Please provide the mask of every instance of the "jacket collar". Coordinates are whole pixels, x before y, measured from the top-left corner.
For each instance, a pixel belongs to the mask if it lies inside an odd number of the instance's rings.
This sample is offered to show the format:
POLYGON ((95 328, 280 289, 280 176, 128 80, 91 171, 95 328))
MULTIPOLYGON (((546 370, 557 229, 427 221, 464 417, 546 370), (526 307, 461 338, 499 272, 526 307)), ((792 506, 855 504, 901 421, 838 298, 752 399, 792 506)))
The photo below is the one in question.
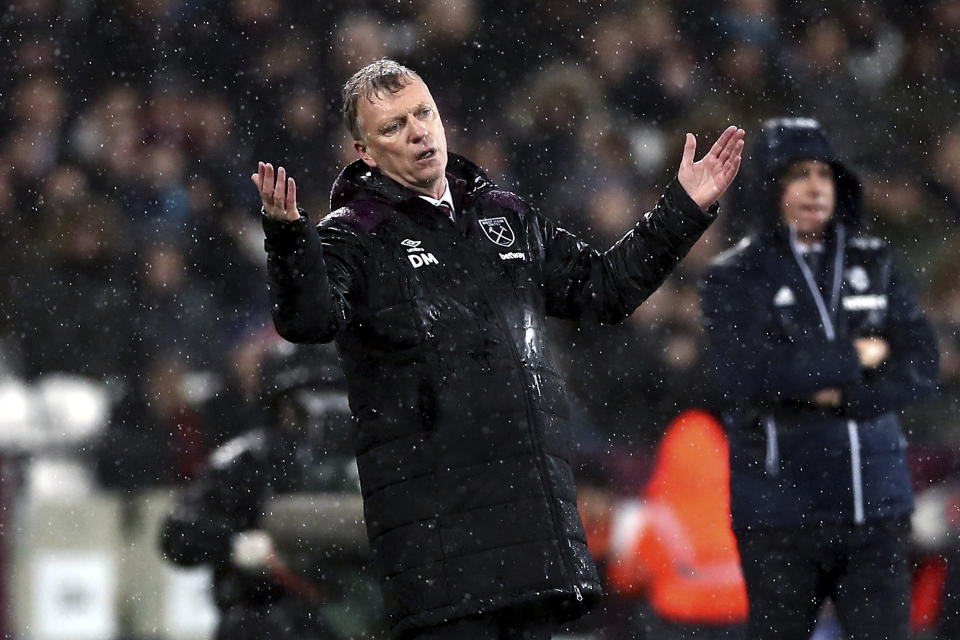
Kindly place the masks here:
POLYGON ((837 323, 844 257, 846 230, 842 223, 837 223, 830 228, 824 239, 826 261, 822 277, 825 291, 821 291, 821 276, 812 272, 803 257, 793 228, 787 229, 790 252, 803 277, 804 284, 816 306, 821 318, 821 325, 827 340, 834 341, 837 337, 837 323))
MULTIPOLYGON (((357 201, 376 201, 397 208, 407 209, 418 203, 423 203, 418 193, 402 185, 358 159, 345 167, 335 182, 331 194, 331 211, 335 210, 357 201)), ((465 199, 495 187, 482 169, 470 161, 454 153, 448 153, 447 175, 455 206, 458 211, 462 210, 465 199)))

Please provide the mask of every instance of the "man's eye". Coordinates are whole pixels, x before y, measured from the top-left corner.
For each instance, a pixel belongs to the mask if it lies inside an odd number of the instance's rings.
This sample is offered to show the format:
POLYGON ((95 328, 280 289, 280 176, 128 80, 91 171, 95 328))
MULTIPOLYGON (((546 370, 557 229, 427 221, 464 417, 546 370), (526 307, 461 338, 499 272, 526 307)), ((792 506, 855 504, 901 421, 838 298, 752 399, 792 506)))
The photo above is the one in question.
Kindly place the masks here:
POLYGON ((399 128, 399 124, 395 122, 388 125, 383 129, 383 133, 387 134, 390 133, 396 132, 399 128))
POLYGON ((418 113, 419 117, 424 118, 429 117, 432 113, 432 109, 426 107, 421 109, 418 113))

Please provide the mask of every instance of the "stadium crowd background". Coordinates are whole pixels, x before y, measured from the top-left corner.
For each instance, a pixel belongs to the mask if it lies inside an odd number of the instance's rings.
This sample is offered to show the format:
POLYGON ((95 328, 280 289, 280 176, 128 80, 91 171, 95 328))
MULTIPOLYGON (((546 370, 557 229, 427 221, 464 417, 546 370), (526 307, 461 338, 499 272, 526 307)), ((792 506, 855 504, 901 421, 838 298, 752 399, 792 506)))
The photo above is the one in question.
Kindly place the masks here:
MULTIPOLYGON (((257 362, 266 345, 277 338, 269 320, 257 195, 248 178, 258 159, 284 165, 297 179, 303 207, 316 219, 328 213, 329 186, 354 153, 338 113, 342 81, 364 64, 387 55, 417 70, 432 89, 445 121, 451 150, 472 158, 501 186, 515 190, 588 242, 607 247, 652 204, 678 164, 683 132, 694 131, 703 145, 732 122, 754 133, 765 118, 787 114, 817 117, 864 180, 869 228, 898 246, 911 269, 942 344, 942 394, 908 415, 909 436, 915 445, 937 447, 960 441, 960 285, 960 237, 955 231, 960 211, 960 4, 951 0, 852 2, 737 0, 706 5, 692 0, 609 1, 419 0, 385 3, 346 1, 23 0, 11 3, 0 19, 0 364, 3 376, 30 383, 55 372, 81 375, 106 384, 113 408, 106 429, 86 453, 101 486, 131 491, 189 480, 210 449, 256 422, 257 362)), ((624 469, 654 446, 667 420, 685 407, 711 404, 702 361, 696 281, 708 259, 737 240, 749 224, 746 214, 728 205, 725 215, 659 292, 623 325, 603 332, 556 324, 557 335, 582 424, 577 438, 584 456, 611 460, 617 492, 636 493, 636 478, 624 469)), ((7 473, 3 475, 8 501, 21 486, 7 473)))

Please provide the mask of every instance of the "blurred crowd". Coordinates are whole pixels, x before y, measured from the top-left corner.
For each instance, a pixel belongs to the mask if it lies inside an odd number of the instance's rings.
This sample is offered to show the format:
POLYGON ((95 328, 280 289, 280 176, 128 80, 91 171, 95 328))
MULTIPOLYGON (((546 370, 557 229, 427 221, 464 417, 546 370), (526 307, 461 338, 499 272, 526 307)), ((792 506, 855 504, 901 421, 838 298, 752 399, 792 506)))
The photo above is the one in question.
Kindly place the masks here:
MULTIPOLYGON (((613 243, 650 206, 676 170, 686 130, 704 144, 731 122, 755 132, 765 118, 787 114, 816 117, 864 181, 870 230, 897 245, 911 270, 943 345, 942 393, 907 420, 914 442, 960 441, 960 288, 957 284, 960 202, 960 4, 950 0, 862 2, 734 0, 706 5, 692 0, 603 1, 441 0, 293 2, 289 0, 18 0, 0 18, 0 369, 26 382, 60 371, 105 382, 114 406, 100 455, 99 478, 105 485, 132 488, 189 479, 210 449, 254 423, 258 359, 275 336, 269 318, 257 194, 249 179, 259 159, 283 165, 298 181, 301 204, 315 219, 327 214, 331 181, 354 153, 339 116, 339 87, 358 67, 386 55, 416 69, 430 86, 445 120, 450 148, 482 165, 496 183, 529 199, 560 224, 601 248, 613 243)), ((696 281, 710 258, 739 239, 750 223, 730 200, 723 217, 665 285, 627 322, 603 332, 558 323, 554 327, 582 426, 577 440, 587 454, 650 450, 669 419, 683 409, 712 403, 703 365, 696 281)))

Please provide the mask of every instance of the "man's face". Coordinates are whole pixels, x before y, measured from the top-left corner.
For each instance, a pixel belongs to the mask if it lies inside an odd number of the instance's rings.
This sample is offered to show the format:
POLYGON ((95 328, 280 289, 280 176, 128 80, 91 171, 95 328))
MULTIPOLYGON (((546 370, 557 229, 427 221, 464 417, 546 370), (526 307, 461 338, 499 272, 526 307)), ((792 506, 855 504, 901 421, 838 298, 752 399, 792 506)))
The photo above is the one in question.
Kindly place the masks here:
POLYGON ((820 235, 834 215, 835 203, 835 182, 832 167, 825 162, 814 160, 806 160, 793 163, 788 169, 782 179, 782 188, 780 201, 782 222, 794 226, 800 238, 820 235))
POLYGON ((385 91, 368 99, 361 97, 358 104, 358 121, 365 140, 354 140, 354 146, 363 161, 371 167, 376 167, 389 177, 415 191, 438 198, 442 195, 445 184, 443 180, 447 162, 447 148, 444 128, 432 96, 424 83, 415 78, 398 92, 392 93, 385 91))

